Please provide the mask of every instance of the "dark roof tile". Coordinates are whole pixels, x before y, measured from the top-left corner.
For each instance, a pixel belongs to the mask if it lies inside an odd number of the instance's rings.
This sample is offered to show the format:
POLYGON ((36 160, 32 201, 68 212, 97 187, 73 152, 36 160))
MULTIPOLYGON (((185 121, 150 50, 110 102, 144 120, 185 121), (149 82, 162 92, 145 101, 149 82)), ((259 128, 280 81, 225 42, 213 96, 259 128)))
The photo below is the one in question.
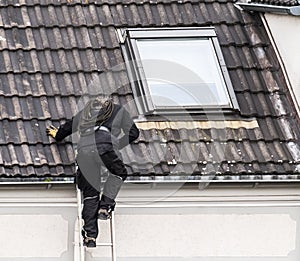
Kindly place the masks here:
MULTIPOLYGON (((227 46, 222 48, 224 58, 229 69, 233 69, 241 68, 250 69, 254 67, 254 64, 249 64, 244 53, 243 54, 243 49, 247 49, 245 48, 237 48, 233 46, 227 46)), ((249 53, 249 49, 247 52, 249 53)))
POLYGON ((242 92, 244 93, 236 93, 236 94, 238 101, 241 113, 241 115, 250 116, 256 116, 258 113, 254 104, 254 102, 252 98, 252 95, 247 92, 242 92))
MULTIPOLYGON (((278 121, 274 121, 272 118, 268 117, 267 117, 263 119, 258 119, 258 122, 261 130, 263 134, 264 139, 268 141, 271 140, 278 139, 283 141, 287 139, 282 132, 281 127, 280 129, 280 124, 278 121)), ((291 137, 290 138, 291 140, 291 137)))
MULTIPOLYGON (((45 34, 45 30, 44 28, 40 28, 34 29, 34 27, 31 31, 30 36, 31 42, 30 40, 31 49, 36 49, 41 50, 47 47, 48 46, 44 44, 49 42, 48 41, 45 34)), ((30 33, 27 33, 27 37, 29 34, 30 33)))

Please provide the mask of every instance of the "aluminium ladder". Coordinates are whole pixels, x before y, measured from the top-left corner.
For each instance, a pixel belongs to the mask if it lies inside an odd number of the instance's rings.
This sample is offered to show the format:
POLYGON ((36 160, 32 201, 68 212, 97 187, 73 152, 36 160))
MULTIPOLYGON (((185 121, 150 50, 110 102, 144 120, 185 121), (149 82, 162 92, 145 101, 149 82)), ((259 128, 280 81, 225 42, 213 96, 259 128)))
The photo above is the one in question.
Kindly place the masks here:
MULTIPOLYGON (((79 260, 81 261, 85 261, 85 251, 86 247, 83 246, 83 238, 81 233, 82 229, 82 226, 83 222, 81 214, 82 206, 82 200, 81 193, 77 186, 76 185, 77 197, 78 212, 77 214, 79 234, 79 245, 80 255, 79 260)), ((96 243, 96 247, 111 247, 111 253, 112 261, 116 261, 116 255, 115 236, 115 228, 114 211, 112 211, 110 221, 110 242, 104 243, 96 243)))

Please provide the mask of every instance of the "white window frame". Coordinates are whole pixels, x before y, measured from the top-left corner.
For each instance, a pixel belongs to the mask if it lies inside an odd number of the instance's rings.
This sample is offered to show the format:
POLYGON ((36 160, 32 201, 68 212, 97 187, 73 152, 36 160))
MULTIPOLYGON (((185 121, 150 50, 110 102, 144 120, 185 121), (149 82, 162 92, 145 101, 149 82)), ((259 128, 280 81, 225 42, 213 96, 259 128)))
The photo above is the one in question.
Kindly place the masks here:
POLYGON ((183 108, 193 113, 214 112, 222 110, 223 111, 232 112, 239 109, 236 97, 234 91, 220 47, 214 27, 190 27, 188 28, 139 28, 121 29, 117 30, 117 34, 121 43, 123 42, 122 49, 134 95, 137 101, 137 106, 140 114, 160 114, 161 112, 168 113, 181 113, 183 108), (229 101, 229 106, 212 105, 206 106, 200 104, 196 106, 164 106, 159 107, 155 105, 151 97, 150 90, 146 78, 138 48, 137 41, 143 39, 169 39, 175 39, 186 38, 209 39, 214 49, 219 65, 220 76, 224 81, 229 101))

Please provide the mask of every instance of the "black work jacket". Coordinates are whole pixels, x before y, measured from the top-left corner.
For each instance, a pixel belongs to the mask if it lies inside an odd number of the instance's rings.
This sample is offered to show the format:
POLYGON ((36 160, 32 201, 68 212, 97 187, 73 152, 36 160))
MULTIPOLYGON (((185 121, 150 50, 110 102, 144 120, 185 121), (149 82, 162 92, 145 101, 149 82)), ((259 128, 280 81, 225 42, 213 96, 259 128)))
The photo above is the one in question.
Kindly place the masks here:
MULTIPOLYGON (((139 131, 127 110, 120 106, 121 105, 114 104, 114 108, 111 117, 107 120, 101 125, 107 128, 110 132, 102 131, 94 131, 96 145, 103 144, 107 144, 112 143, 112 139, 117 139, 118 143, 118 148, 120 149, 137 139, 139 135, 139 131)), ((55 138, 57 141, 61 141, 66 137, 77 131, 80 123, 80 119, 82 111, 76 114, 76 115, 59 127, 58 131, 55 138)))

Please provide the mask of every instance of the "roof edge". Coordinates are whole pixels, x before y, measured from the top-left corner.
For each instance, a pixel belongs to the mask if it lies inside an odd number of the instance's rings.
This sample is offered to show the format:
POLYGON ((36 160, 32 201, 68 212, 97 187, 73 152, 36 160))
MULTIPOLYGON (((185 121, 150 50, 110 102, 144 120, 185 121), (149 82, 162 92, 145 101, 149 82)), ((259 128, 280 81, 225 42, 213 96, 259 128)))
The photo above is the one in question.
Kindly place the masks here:
MULTIPOLYGON (((208 175, 186 176, 183 175, 179 176, 130 176, 126 179, 125 183, 260 183, 258 182, 267 183, 271 183, 288 182, 290 183, 295 182, 300 183, 300 173, 298 174, 289 174, 291 175, 283 174, 282 175, 276 174, 264 174, 242 175, 208 175)), ((73 177, 62 178, 54 177, 47 177, 43 178, 39 177, 23 178, 8 178, 2 177, 0 180, 0 185, 36 185, 59 184, 75 184, 75 178, 73 177)))
POLYGON ((279 14, 286 14, 296 16, 300 16, 300 6, 279 6, 264 4, 250 3, 238 2, 234 4, 238 9, 248 11, 267 12, 279 14))

